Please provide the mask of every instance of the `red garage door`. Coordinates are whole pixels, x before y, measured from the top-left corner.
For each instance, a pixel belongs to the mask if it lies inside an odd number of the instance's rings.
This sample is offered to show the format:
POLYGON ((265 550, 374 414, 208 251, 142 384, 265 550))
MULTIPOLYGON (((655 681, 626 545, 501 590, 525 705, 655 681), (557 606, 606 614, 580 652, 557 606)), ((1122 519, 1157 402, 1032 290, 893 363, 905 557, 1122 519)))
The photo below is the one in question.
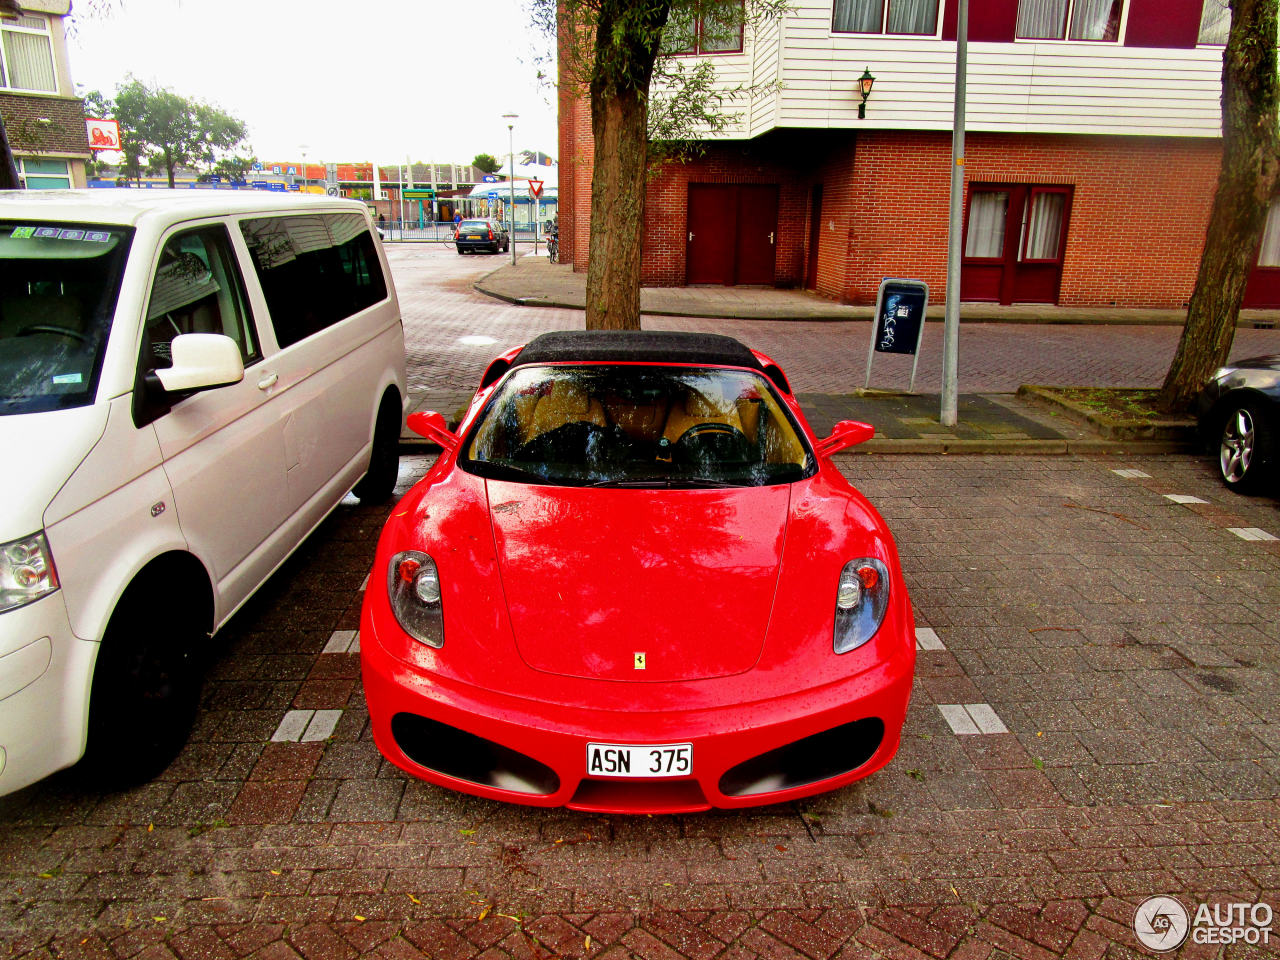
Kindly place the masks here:
POLYGON ((690 184, 688 196, 688 225, 686 279, 687 284, 773 284, 775 277, 778 188, 777 184, 690 184))

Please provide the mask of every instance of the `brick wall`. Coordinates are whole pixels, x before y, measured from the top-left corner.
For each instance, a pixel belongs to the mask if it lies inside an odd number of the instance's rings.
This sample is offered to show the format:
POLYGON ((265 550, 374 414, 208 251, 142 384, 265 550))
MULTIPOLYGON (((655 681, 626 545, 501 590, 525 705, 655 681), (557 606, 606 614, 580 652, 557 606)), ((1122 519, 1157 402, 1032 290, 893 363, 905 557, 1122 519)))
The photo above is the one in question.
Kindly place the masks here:
MULTIPOLYGON (((808 267, 812 186, 824 186, 818 238, 816 290, 822 295, 848 303, 871 304, 883 276, 912 276, 928 281, 935 303, 945 296, 947 226, 951 136, 944 132, 876 131, 867 133, 784 131, 753 141, 709 144, 705 155, 691 163, 663 163, 649 183, 642 283, 653 286, 684 284, 688 184, 693 183, 778 183, 780 189, 776 284, 803 286, 808 267)), ((966 137, 966 182, 1070 185, 1074 189, 1058 302, 1064 306, 1181 307, 1191 295, 1220 162, 1220 141, 1194 139, 974 133, 966 137)), ((579 272, 586 269, 590 201, 591 145, 589 104, 561 92, 561 228, 570 237, 565 255, 579 272)))
MULTIPOLYGON (((1220 160, 1220 142, 1188 139, 991 134, 970 134, 966 139, 966 181, 1072 185, 1073 196, 1059 299, 1061 305, 1181 307, 1190 295, 1201 251, 1220 160)), ((887 275, 908 275, 929 281, 935 302, 945 295, 947 212, 949 190, 950 134, 879 132, 860 136, 854 165, 855 209, 850 223, 847 276, 838 298, 853 303, 873 303, 880 278, 887 275), (915 215, 905 219, 896 211, 914 209, 915 215)), ((832 296, 831 283, 819 283, 819 290, 832 296)))

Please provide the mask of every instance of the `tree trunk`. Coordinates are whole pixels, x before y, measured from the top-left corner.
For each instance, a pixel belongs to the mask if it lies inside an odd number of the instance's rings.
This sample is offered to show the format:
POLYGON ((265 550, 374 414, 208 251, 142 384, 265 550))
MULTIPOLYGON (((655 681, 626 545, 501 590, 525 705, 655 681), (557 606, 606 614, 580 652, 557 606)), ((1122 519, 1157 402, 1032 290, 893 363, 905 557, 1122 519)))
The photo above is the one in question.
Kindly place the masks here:
POLYGON ((646 181, 647 147, 646 101, 637 90, 605 97, 592 96, 592 124, 595 143, 586 288, 586 329, 640 329, 640 284, 646 181))
POLYGON ((1161 390, 1158 407, 1166 413, 1185 410, 1215 369, 1227 361, 1241 304, 1277 180, 1278 147, 1277 120, 1278 87, 1276 50, 1277 28, 1277 0, 1232 0, 1232 23, 1224 55, 1222 104, 1223 116, 1223 158, 1202 257, 1181 340, 1161 390))
POLYGON ((640 279, 647 169, 647 127, 648 87, 672 0, 603 0, 597 15, 590 88, 594 158, 586 288, 586 328, 593 329, 640 330, 640 279))

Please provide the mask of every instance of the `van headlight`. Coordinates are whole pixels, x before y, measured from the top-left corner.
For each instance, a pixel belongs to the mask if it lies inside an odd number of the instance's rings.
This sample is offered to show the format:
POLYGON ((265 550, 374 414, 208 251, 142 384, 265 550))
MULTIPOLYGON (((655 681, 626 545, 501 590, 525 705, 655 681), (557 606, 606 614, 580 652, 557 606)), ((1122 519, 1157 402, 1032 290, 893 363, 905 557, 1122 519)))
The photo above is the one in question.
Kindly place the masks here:
POLYGON ((834 649, 837 654, 849 652, 870 640, 878 630, 886 614, 890 589, 889 573, 885 564, 877 558, 861 558, 849 562, 843 567, 837 585, 835 601, 834 649))
POLYGON ((388 566, 387 582, 390 605, 399 624, 413 639, 435 648, 441 648, 444 640, 441 585, 437 568, 432 558, 421 551, 404 551, 393 555, 388 566))
POLYGON ((43 532, 32 535, 0 545, 0 612, 25 605, 55 591, 59 585, 51 554, 43 532))

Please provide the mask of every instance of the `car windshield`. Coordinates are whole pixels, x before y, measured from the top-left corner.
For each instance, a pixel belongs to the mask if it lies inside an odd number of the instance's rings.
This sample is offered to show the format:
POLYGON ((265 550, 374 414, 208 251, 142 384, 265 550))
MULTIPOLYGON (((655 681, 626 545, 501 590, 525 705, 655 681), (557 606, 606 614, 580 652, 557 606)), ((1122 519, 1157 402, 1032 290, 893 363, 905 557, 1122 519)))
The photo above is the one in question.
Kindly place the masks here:
POLYGON ((664 367, 642 364, 579 364, 517 367, 503 379, 468 437, 460 463, 466 470, 487 477, 553 485, 651 487, 760 486, 791 482, 812 474, 815 462, 801 435, 765 377, 754 371, 728 368, 664 367))
POLYGON ((466 231, 486 231, 490 229, 490 225, 488 221, 482 220, 463 220, 459 226, 459 230, 466 231))
POLYGON ((91 404, 132 233, 132 229, 80 224, 0 221, 0 415, 20 414, 91 404))

